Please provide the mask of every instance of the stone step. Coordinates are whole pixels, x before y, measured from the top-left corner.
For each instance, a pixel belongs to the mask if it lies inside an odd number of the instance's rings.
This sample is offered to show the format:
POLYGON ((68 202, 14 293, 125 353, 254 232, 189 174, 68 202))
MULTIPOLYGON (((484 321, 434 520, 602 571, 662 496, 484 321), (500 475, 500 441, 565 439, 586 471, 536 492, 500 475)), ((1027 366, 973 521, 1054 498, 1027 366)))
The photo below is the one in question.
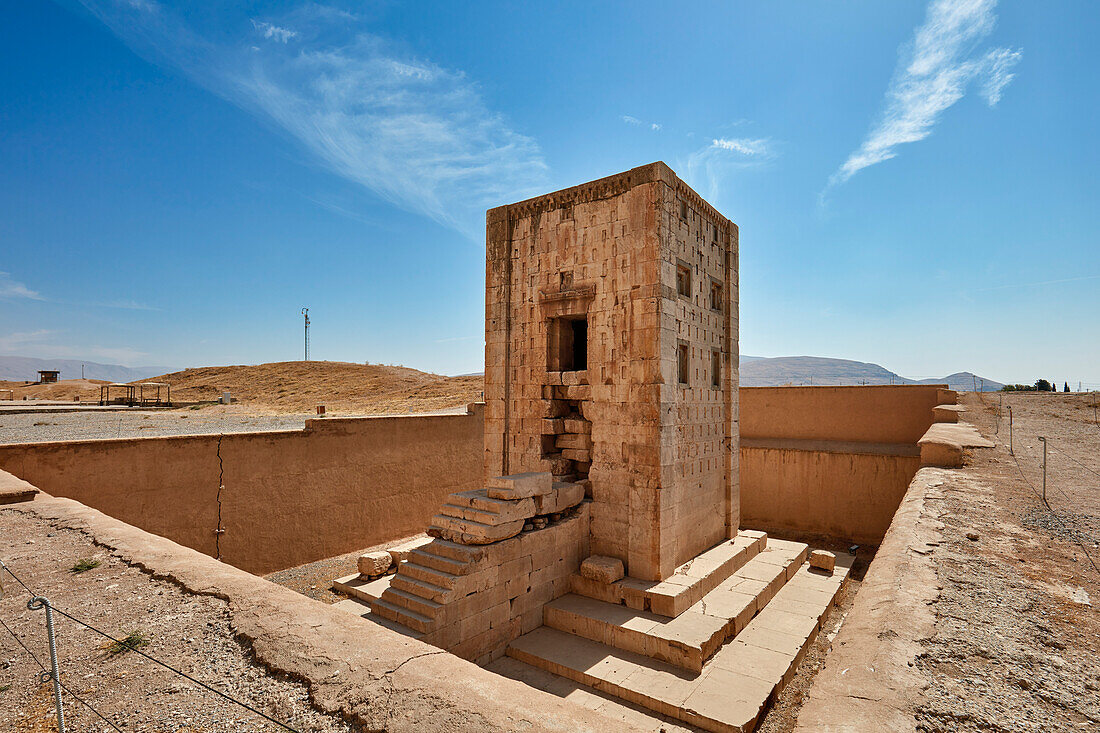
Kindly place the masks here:
POLYGON ((433 538, 425 536, 420 536, 389 548, 388 550, 394 558, 395 562, 403 562, 407 559, 410 552, 432 542, 433 538))
POLYGON ((766 533, 742 529, 733 540, 726 540, 679 567, 669 579, 660 582, 644 581, 627 577, 610 584, 600 583, 575 574, 572 579, 572 592, 616 604, 623 604, 635 610, 648 610, 667 617, 677 617, 766 548, 768 541, 766 533))
POLYGON ((396 605, 381 599, 370 602, 372 615, 380 617, 404 626, 418 633, 427 634, 435 629, 436 624, 433 619, 403 607, 396 605))
POLYGON ((409 556, 409 560, 404 564, 401 569, 407 564, 415 564, 427 568, 452 575, 466 575, 473 569, 474 564, 442 556, 421 549, 412 551, 409 556))
POLYGON ((486 485, 488 496, 499 499, 514 500, 526 498, 549 493, 552 488, 552 475, 547 472, 530 472, 489 478, 486 485))
POLYGON ((674 618, 572 594, 552 601, 543 608, 545 625, 621 649, 645 655, 696 672, 700 671, 705 661, 729 638, 737 634, 787 580, 789 567, 796 567, 805 561, 808 548, 800 543, 773 542, 766 551, 759 554, 690 608, 674 618), (764 582, 750 584, 755 593, 744 587, 738 589, 744 580, 764 582))
POLYGON ((416 579, 412 578, 405 571, 404 567, 396 575, 392 576, 391 587, 436 603, 443 604, 449 601, 455 594, 453 590, 416 579))
POLYGON ((425 598, 392 586, 384 591, 380 599, 388 603, 408 610, 433 620, 443 604, 425 598))
POLYGON ((495 525, 485 523, 469 519, 465 519, 438 514, 432 517, 427 533, 432 536, 437 537, 461 544, 470 544, 479 545, 492 543, 513 537, 522 531, 524 520, 517 520, 495 525))
MULTIPOLYGON (((747 733, 753 729, 774 695, 788 682, 820 627, 820 619, 832 603, 851 566, 852 556, 838 554, 836 571, 830 576, 803 565, 794 571, 784 585, 733 641, 720 648, 697 674, 640 654, 620 649, 545 626, 513 641, 506 652, 510 657, 708 731, 747 733)), ((775 570, 787 578, 787 569, 775 563, 775 570)))
POLYGON ((338 578, 333 581, 333 589, 337 591, 366 602, 370 602, 381 597, 382 593, 387 589, 393 576, 384 576, 372 581, 363 578, 358 574, 338 578))
POLYGON ((419 548, 423 552, 467 564, 475 563, 485 557, 487 551, 484 547, 466 545, 439 538, 433 538, 431 542, 419 548))
POLYGON ((399 623, 373 613, 367 603, 354 599, 347 599, 333 604, 333 607, 365 618, 390 630, 417 639, 423 638, 424 634, 399 623))
POLYGON ((496 526, 517 521, 523 521, 535 515, 535 505, 532 499, 523 500, 528 510, 524 513, 512 512, 500 513, 488 512, 477 508, 452 504, 453 503, 444 503, 440 510, 442 515, 458 519, 469 520, 491 526, 496 526))
POLYGON ((535 512, 535 504, 532 498, 528 498, 513 500, 501 499, 489 497, 487 488, 451 493, 446 500, 447 504, 474 509, 512 519, 531 517, 535 512))
POLYGON ((405 562, 399 568, 399 574, 417 580, 439 587, 447 589, 454 589, 463 576, 450 573, 421 565, 416 562, 405 562))

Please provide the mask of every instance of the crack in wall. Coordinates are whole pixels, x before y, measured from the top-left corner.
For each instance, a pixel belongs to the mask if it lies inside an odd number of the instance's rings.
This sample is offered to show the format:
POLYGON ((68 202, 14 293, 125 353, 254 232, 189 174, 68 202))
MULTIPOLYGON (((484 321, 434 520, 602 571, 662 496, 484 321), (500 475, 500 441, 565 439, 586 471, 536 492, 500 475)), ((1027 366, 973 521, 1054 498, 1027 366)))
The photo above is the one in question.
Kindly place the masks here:
POLYGON ((216 496, 217 508, 217 524, 214 532, 215 536, 215 558, 221 561, 220 539, 225 530, 222 525, 222 504, 221 495, 224 488, 224 464, 221 452, 221 445, 224 434, 219 434, 216 453, 219 466, 219 472, 218 487, 216 496))

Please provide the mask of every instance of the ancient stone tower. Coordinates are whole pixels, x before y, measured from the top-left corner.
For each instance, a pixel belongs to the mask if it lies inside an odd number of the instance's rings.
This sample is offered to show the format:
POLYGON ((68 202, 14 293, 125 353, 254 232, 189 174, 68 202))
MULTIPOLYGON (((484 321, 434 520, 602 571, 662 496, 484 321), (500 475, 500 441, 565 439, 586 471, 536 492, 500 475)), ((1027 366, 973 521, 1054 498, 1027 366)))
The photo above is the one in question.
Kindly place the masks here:
POLYGON ((591 551, 623 560, 629 577, 663 581, 680 564, 736 533, 739 521, 738 458, 738 227, 714 209, 661 162, 487 212, 486 378, 485 469, 487 477, 546 470, 562 480, 584 481, 591 498, 591 551))

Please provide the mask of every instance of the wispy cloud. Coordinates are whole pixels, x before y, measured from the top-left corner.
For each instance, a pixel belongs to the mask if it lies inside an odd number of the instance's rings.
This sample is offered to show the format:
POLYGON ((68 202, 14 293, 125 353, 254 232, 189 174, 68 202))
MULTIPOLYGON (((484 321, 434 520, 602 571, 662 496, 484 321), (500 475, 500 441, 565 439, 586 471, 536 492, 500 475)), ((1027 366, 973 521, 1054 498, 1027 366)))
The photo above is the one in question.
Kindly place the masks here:
POLYGON ((477 84, 461 72, 406 53, 393 42, 368 32, 361 20, 337 8, 302 2, 276 17, 257 22, 229 4, 207 15, 200 26, 192 15, 151 3, 137 8, 109 0, 82 0, 88 9, 134 50, 158 64, 177 68, 199 84, 277 128, 308 150, 323 167, 408 211, 424 214, 475 239, 482 237, 484 208, 533 195, 545 187, 546 167, 536 141, 513 130, 506 120, 488 107, 477 84), (256 33, 274 42, 255 45, 256 33))
POLYGON ((770 138, 713 138, 708 145, 690 154, 686 159, 677 162, 677 167, 682 170, 685 180, 707 198, 715 198, 720 194, 722 181, 734 170, 762 167, 776 157, 775 144, 770 138))
POLYGON ((0 271, 0 298, 19 299, 44 300, 44 298, 37 292, 29 288, 22 283, 13 279, 8 272, 0 271))
POLYGON ((1021 59, 1021 52, 1005 48, 996 48, 983 52, 976 47, 992 32, 995 22, 996 0, 935 0, 929 5, 925 21, 915 32, 913 40, 901 49, 901 60, 886 93, 886 104, 879 120, 862 143, 829 179, 827 189, 845 182, 861 170, 896 156, 898 145, 920 141, 929 136, 942 113, 962 98, 971 84, 980 84, 980 94, 991 107, 1000 101, 1004 88, 1013 78, 1012 70, 1021 59))
POLYGON ((4 335, 0 335, 0 352, 7 354, 11 354, 26 346, 30 345, 41 344, 54 332, 49 330, 37 330, 26 332, 15 332, 4 335))
POLYGON ((267 22, 251 20, 253 27, 267 39, 274 40, 285 44, 292 38, 296 37, 299 33, 290 29, 277 26, 267 22))
POLYGON ((634 126, 648 126, 651 131, 658 131, 662 130, 662 125, 655 122, 647 123, 636 117, 629 115, 622 115, 621 120, 625 123, 634 126))

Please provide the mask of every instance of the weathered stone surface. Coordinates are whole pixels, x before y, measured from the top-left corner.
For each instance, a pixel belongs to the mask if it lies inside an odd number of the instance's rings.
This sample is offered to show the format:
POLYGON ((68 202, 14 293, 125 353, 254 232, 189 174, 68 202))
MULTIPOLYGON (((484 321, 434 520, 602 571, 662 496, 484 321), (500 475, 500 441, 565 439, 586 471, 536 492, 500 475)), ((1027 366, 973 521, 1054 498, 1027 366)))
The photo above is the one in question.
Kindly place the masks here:
POLYGON ((836 558, 835 554, 831 552, 822 550, 815 550, 810 553, 809 560, 810 566, 830 573, 834 570, 836 558))
POLYGON ((511 500, 515 500, 547 494, 552 490, 553 476, 548 472, 530 472, 490 478, 487 482, 487 494, 490 498, 511 500))
POLYGON ((579 483, 555 482, 553 490, 548 494, 534 498, 535 506, 535 514, 541 515, 558 513, 581 502, 584 498, 584 488, 579 483))
POLYGON ((357 567, 360 575, 375 576, 386 574, 394 560, 388 551, 376 551, 360 555, 357 561, 357 567))
POLYGON ((612 583, 623 578, 624 574, 624 569, 622 561, 616 558, 593 555, 584 560, 580 569, 580 574, 584 577, 597 582, 606 583, 612 583))
POLYGON ((443 515, 437 515, 432 518, 432 525, 427 529, 427 534, 461 544, 476 545, 482 545, 500 541, 514 536, 522 530, 524 523, 522 519, 495 525, 484 524, 476 521, 443 515))

